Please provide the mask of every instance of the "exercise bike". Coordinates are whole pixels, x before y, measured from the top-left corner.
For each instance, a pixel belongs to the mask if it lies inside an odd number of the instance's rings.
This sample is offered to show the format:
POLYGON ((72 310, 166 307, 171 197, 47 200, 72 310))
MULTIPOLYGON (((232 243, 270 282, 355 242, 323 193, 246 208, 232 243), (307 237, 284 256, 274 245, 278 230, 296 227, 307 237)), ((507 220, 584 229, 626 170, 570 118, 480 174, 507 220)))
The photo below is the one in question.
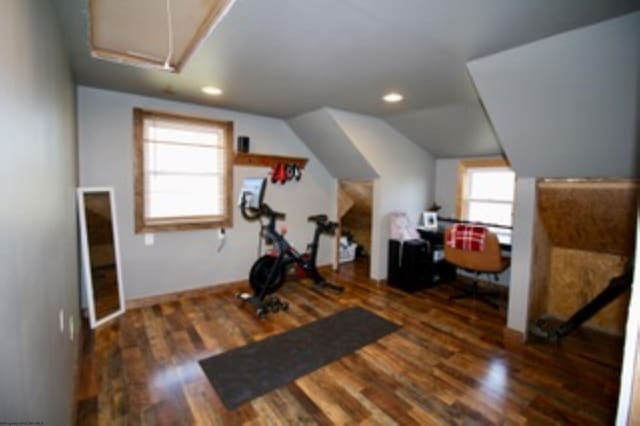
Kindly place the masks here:
POLYGON ((329 221, 327 216, 322 214, 310 216, 308 220, 316 225, 312 242, 308 245, 306 253, 301 254, 287 241, 283 234, 276 230, 276 220, 285 220, 286 214, 271 209, 263 200, 265 183, 263 180, 261 184, 245 182, 244 188, 253 185, 254 190, 241 192, 240 208, 243 216, 248 221, 261 220, 261 237, 267 244, 271 244, 273 248, 269 253, 262 256, 253 264, 249 276, 249 281, 254 294, 239 293, 235 296, 243 302, 248 302, 256 306, 256 313, 260 318, 265 317, 268 312, 275 312, 288 309, 288 304, 282 301, 276 296, 272 296, 283 284, 290 269, 295 266, 299 278, 310 278, 317 289, 328 289, 340 294, 345 288, 328 282, 318 271, 316 263, 320 235, 325 234, 334 235, 339 225, 335 222, 329 221), (266 223, 262 223, 262 218, 266 219, 266 223))

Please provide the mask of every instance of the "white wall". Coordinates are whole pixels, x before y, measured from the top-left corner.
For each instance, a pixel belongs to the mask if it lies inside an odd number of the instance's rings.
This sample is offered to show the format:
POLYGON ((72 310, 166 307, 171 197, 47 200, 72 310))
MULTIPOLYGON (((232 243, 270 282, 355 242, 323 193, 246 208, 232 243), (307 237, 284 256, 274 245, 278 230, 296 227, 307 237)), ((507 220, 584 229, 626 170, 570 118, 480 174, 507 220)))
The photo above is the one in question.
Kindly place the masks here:
MULTIPOLYGON (((620 387, 616 425, 623 426, 629 423, 634 424, 629 417, 633 401, 634 394, 640 394, 640 388, 634 388, 634 382, 640 375, 640 250, 636 250, 634 275, 629 306, 625 337, 625 342, 620 387)), ((640 207, 638 211, 636 225, 636 247, 639 247, 640 241, 640 207)), ((633 419, 633 421, 639 421, 640 419, 633 419)))
MULTIPOLYGON (((80 180, 82 186, 114 186, 120 234, 123 280, 126 298, 130 299, 246 279, 251 265, 257 257, 258 222, 247 222, 242 218, 238 209, 234 209, 234 227, 228 230, 228 240, 222 252, 217 252, 217 230, 206 230, 156 233, 154 246, 144 246, 143 234, 134 234, 132 108, 139 107, 235 121, 235 135, 250 135, 252 152, 310 157, 301 181, 288 183, 284 186, 268 184, 265 201, 275 209, 287 213, 288 238, 300 249, 304 250, 312 237, 313 225, 306 220, 309 215, 323 212, 331 215, 336 209, 335 181, 304 144, 300 141, 283 120, 213 108, 85 87, 78 87, 78 121, 80 180)), ((234 167, 234 200, 245 176, 266 176, 267 168, 234 167)), ((322 237, 319 264, 330 264, 333 247, 330 237, 322 237)))
POLYGON ((500 142, 518 176, 559 177, 638 177, 638 115, 638 76, 640 72, 640 11, 628 15, 551 37, 467 63, 469 70, 494 126, 500 142))
POLYGON ((387 275, 388 240, 389 236, 389 214, 396 211, 406 211, 416 223, 433 198, 433 184, 435 176, 435 166, 433 157, 425 150, 403 136, 383 120, 373 117, 329 108, 330 113, 352 142, 372 166, 380 177, 374 181, 373 219, 371 265, 371 277, 375 279, 384 279, 387 275))
POLYGON ((514 206, 514 228, 512 236, 511 272, 510 279, 509 300, 507 316, 507 327, 526 334, 530 292, 532 277, 533 236, 536 207, 536 178, 520 178, 516 178, 516 190, 514 206))
POLYGON ((75 192, 77 174, 74 111, 74 90, 65 50, 56 17, 50 2, 38 0, 7 0, 2 2, 0 17, 0 50, 3 56, 0 71, 0 126, 3 135, 0 144, 0 230, 0 397, 0 422, 42 422, 46 424, 70 424, 71 418, 77 333, 72 342, 68 334, 62 335, 59 328, 58 311, 64 309, 66 323, 71 315, 79 329, 78 279, 75 192))

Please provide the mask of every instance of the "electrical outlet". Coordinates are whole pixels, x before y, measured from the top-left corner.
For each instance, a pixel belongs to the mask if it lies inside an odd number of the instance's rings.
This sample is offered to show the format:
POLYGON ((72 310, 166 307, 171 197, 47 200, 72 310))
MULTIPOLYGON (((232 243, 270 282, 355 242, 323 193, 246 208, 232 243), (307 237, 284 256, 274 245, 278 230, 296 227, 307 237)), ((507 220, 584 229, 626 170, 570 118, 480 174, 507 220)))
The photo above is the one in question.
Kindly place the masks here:
POLYGON ((69 337, 70 341, 73 341, 74 339, 74 321, 73 316, 72 314, 69 318, 69 337))
POLYGON ((144 236, 144 243, 146 246, 150 246, 154 245, 154 234, 152 233, 145 233, 144 236))
POLYGON ((64 334, 64 318, 65 318, 64 314, 64 310, 61 308, 59 311, 59 323, 60 333, 63 334, 64 334))

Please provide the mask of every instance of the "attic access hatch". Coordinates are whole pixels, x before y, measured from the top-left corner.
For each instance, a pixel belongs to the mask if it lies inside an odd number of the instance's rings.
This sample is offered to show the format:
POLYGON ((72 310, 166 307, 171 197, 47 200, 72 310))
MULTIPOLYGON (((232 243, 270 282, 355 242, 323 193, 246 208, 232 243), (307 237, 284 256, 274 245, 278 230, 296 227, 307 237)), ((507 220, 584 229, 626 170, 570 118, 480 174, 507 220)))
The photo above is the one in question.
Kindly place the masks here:
POLYGON ((179 72, 196 49, 221 21, 236 0, 89 0, 89 39, 92 57, 132 65, 158 69, 174 72, 179 72))

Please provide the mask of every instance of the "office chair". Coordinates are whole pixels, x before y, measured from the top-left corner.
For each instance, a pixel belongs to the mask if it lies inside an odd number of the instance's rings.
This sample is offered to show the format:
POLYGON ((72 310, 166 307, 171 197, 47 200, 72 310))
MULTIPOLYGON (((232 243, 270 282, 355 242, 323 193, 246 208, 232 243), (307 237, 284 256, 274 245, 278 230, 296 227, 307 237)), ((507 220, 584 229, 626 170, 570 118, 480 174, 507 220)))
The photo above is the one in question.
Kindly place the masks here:
POLYGON ((509 267, 510 263, 509 258, 503 257, 501 251, 497 235, 485 229, 485 233, 484 242, 482 250, 467 250, 457 247, 452 247, 449 243, 451 234, 454 227, 459 225, 453 225, 445 230, 444 247, 444 252, 445 260, 457 267, 476 274, 470 288, 466 289, 458 288, 461 292, 450 297, 449 300, 471 298, 479 300, 497 309, 498 305, 493 298, 497 296, 499 292, 484 291, 479 289, 478 283, 480 274, 484 273, 496 275, 509 267))

